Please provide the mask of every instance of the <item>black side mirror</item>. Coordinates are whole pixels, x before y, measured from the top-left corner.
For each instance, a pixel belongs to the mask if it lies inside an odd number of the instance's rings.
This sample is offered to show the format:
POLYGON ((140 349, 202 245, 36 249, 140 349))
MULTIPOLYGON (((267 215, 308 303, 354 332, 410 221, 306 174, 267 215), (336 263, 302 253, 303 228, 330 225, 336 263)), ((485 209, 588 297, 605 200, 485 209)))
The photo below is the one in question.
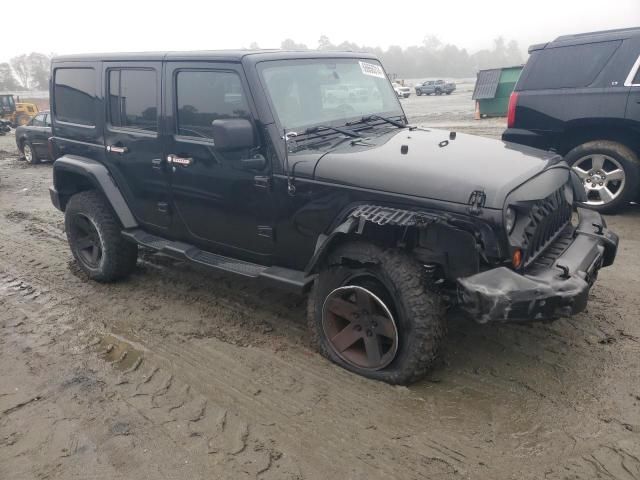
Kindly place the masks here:
POLYGON ((234 118, 230 119, 217 119, 212 122, 212 132, 215 148, 222 151, 238 150, 247 149, 253 149, 256 145, 255 132, 252 124, 249 120, 242 118, 234 118))

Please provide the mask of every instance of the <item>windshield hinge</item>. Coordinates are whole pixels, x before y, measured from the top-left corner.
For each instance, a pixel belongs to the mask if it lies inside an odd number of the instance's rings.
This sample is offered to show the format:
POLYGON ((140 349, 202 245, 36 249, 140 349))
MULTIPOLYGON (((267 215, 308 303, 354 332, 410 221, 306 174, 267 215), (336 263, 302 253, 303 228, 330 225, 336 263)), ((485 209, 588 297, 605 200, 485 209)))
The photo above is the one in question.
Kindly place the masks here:
POLYGON ((470 205, 469 212, 473 215, 480 215, 482 207, 484 207, 486 200, 486 193, 482 190, 474 190, 471 194, 469 198, 468 203, 470 205))

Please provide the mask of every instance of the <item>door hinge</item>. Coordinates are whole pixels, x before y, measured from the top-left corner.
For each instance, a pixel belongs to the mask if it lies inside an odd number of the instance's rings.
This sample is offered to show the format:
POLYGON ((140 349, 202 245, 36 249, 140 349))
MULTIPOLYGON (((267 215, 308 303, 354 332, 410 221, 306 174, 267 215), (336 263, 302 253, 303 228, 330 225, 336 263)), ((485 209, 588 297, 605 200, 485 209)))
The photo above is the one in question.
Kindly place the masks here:
POLYGON ((257 226, 258 236, 266 238, 273 239, 273 228, 270 226, 263 226, 259 225, 257 226))
POLYGON ((472 215, 479 215, 486 202, 486 193, 482 190, 476 190, 471 193, 468 202, 470 206, 469 211, 472 215))
POLYGON ((258 187, 259 188, 269 188, 270 186, 270 177, 266 176, 254 176, 254 186, 258 187))

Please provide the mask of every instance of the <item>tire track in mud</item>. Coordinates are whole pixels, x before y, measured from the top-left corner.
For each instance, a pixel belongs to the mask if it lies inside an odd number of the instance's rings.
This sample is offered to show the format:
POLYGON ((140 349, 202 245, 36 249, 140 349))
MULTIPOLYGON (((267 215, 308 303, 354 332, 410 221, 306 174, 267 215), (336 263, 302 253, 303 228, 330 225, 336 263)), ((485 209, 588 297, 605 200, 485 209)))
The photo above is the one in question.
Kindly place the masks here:
MULTIPOLYGON (((114 374, 105 376, 107 390, 113 391, 107 397, 123 402, 151 425, 146 427, 162 433, 175 444, 195 458, 194 463, 202 463, 207 470, 224 478, 267 478, 298 479, 303 477, 294 462, 277 448, 273 439, 255 434, 251 431, 251 424, 243 421, 233 410, 223 409, 165 370, 155 366, 129 344, 106 337, 96 342, 91 330, 74 332, 73 325, 65 321, 66 309, 52 303, 52 297, 39 302, 41 289, 11 273, 0 271, 0 303, 4 308, 0 316, 0 326, 2 330, 2 344, 17 342, 24 344, 31 335, 46 339, 44 345, 34 344, 27 348, 34 349, 51 344, 67 352, 91 352, 112 366, 114 374), (64 338, 68 332, 73 332, 71 338, 64 338), (34 292, 23 295, 19 292, 34 292)), ((35 402, 57 402, 56 393, 47 388, 48 392, 17 403, 8 408, 0 410, 0 432, 12 425, 6 419, 21 409, 25 409, 35 402)), ((82 388, 89 379, 84 375, 79 375, 62 384, 65 389, 78 384, 82 388)), ((130 435, 128 423, 117 423, 112 426, 113 435, 130 435)), ((14 433, 3 441, 21 448, 21 439, 14 433)), ((21 478, 25 471, 13 469, 6 471, 21 478)), ((36 445, 36 449, 46 445, 44 441, 36 445)))
POLYGON ((509 472, 539 468, 527 478, 564 478, 572 473, 578 478, 634 478, 638 455, 627 443, 638 436, 624 426, 637 424, 627 419, 603 421, 597 403, 605 399, 611 359, 638 351, 635 332, 620 331, 618 319, 605 312, 606 302, 615 303, 615 294, 609 289, 596 290, 589 313, 547 326, 503 326, 487 329, 463 323, 455 325, 447 349, 447 370, 436 371, 429 380, 410 389, 395 388, 357 378, 327 363, 306 347, 303 300, 242 280, 196 271, 162 257, 145 253, 132 280, 116 285, 88 284, 73 266, 64 236, 54 218, 22 214, 0 219, 0 270, 7 274, 0 279, 0 302, 35 309, 60 323, 45 326, 50 330, 62 323, 66 336, 75 327, 87 334, 118 332, 122 336, 107 353, 103 340, 85 350, 111 364, 118 377, 107 388, 174 441, 189 451, 205 452, 215 465, 237 465, 235 458, 250 454, 254 465, 273 465, 262 473, 251 472, 266 477, 281 469, 295 475, 324 478, 328 475, 355 478, 510 478, 509 472), (558 431, 551 436, 539 433, 544 416, 558 431), (133 372, 125 373, 118 367, 133 358, 142 359, 133 372), (577 418, 592 426, 582 429, 577 418), (545 454, 544 462, 536 464, 536 457, 545 454), (606 366, 588 375, 595 365, 606 366), (593 389, 581 384, 594 381, 593 389), (543 469, 544 464, 563 466, 543 469), (518 407, 531 412, 518 414, 518 407))

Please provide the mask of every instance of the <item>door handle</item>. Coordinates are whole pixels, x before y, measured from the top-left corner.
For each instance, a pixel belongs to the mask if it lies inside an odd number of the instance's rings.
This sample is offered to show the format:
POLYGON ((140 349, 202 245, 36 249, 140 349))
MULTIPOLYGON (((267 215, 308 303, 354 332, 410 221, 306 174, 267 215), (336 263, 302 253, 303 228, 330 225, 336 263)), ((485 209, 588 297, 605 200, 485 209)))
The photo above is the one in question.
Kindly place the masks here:
POLYGON ((127 147, 114 145, 107 145, 105 149, 109 152, 121 154, 127 153, 129 150, 127 147))
POLYGON ((171 154, 167 156, 167 163, 170 164, 175 165, 179 165, 185 167, 189 166, 193 163, 193 159, 190 157, 180 157, 174 154, 171 154))
POLYGON ((155 158, 151 160, 152 166, 152 168, 156 170, 160 170, 162 167, 162 162, 163 162, 161 158, 155 158))

